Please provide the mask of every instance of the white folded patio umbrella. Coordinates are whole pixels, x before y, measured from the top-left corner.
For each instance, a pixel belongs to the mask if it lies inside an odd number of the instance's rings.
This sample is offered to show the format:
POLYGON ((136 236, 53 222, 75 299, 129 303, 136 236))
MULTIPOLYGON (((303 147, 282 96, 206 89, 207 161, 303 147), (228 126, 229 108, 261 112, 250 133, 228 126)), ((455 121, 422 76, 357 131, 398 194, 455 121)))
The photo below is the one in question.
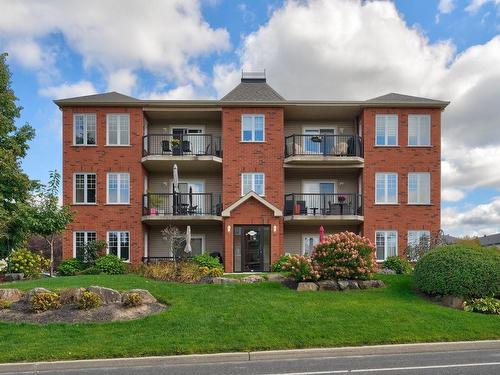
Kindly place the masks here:
POLYGON ((178 172, 178 168, 176 164, 174 164, 173 169, 173 183, 174 193, 180 192, 179 191, 179 181, 178 172))
POLYGON ((186 229, 186 238, 185 236, 186 245, 184 249, 185 252, 187 253, 191 253, 192 250, 191 245, 191 229, 189 225, 188 225, 186 229))

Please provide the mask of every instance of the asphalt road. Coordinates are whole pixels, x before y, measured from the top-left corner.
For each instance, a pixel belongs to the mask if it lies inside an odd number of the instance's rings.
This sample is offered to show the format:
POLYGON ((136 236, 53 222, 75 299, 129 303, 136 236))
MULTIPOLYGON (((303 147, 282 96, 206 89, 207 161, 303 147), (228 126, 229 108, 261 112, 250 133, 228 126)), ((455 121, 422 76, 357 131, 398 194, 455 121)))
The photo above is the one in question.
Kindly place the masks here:
POLYGON ((470 374, 478 375, 489 374, 500 374, 500 349, 483 349, 481 350, 443 351, 419 353, 368 355, 356 355, 315 358, 306 358, 271 360, 259 360, 235 362, 194 364, 157 364, 149 366, 147 363, 140 366, 129 365, 124 367, 119 365, 106 367, 105 363, 92 368, 80 369, 43 370, 17 372, 0 372, 2 374, 45 374, 64 375, 84 374, 129 375, 135 374, 148 375, 166 374, 172 375, 308 375, 349 374, 364 374, 373 375, 404 374, 415 375, 419 374, 432 375, 438 374, 443 375, 451 374, 455 375, 470 374))

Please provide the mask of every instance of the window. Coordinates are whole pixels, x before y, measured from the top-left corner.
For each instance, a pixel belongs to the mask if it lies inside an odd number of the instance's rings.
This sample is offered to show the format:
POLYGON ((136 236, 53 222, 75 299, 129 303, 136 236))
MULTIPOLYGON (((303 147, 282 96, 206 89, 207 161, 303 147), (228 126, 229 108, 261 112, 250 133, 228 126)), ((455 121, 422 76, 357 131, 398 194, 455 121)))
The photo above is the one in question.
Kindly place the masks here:
POLYGON ((388 257, 397 255, 397 231, 376 231, 376 255, 377 261, 384 261, 388 257))
POLYGON ((74 145, 96 145, 96 114, 75 114, 73 119, 74 121, 74 127, 73 131, 74 135, 73 140, 74 145))
POLYGON ((96 241, 96 231, 75 231, 74 234, 74 240, 73 257, 77 258, 83 261, 87 261, 87 255, 85 252, 85 247, 87 243, 96 241))
POLYGON ((316 246, 319 242, 319 235, 304 235, 303 238, 302 255, 306 255, 310 256, 314 250, 314 246, 316 246))
POLYGON ((422 244, 428 246, 430 243, 430 231, 422 230, 418 231, 408 231, 408 238, 407 240, 408 246, 417 246, 422 244))
POLYGON ((408 146, 430 146, 430 115, 408 115, 408 146))
POLYGON ((129 261, 129 253, 130 245, 129 232, 125 231, 110 231, 107 233, 108 237, 107 241, 108 243, 108 253, 116 256, 120 258, 125 261, 129 261))
POLYGON ((263 196, 264 194, 264 183, 265 177, 263 173, 242 173, 242 196, 247 194, 248 192, 253 191, 257 194, 263 196))
POLYGON ((107 178, 107 204, 129 204, 129 195, 130 191, 129 182, 129 173, 108 173, 107 178))
POLYGON ((408 173, 408 204, 430 204, 430 173, 408 173))
POLYGON ((107 114, 107 145, 129 145, 129 114, 107 114))
POLYGON ((398 195, 398 187, 397 185, 398 181, 398 177, 397 173, 376 173, 376 195, 375 204, 397 204, 398 202, 397 193, 398 195))
POLYGON ((74 204, 92 204, 96 203, 96 174, 92 173, 76 173, 74 176, 74 204))
POLYGON ((264 124, 265 122, 264 115, 242 115, 242 142, 263 142, 265 138, 264 135, 264 124))
POLYGON ((380 146, 398 146, 398 115, 376 115, 376 134, 375 145, 380 146))

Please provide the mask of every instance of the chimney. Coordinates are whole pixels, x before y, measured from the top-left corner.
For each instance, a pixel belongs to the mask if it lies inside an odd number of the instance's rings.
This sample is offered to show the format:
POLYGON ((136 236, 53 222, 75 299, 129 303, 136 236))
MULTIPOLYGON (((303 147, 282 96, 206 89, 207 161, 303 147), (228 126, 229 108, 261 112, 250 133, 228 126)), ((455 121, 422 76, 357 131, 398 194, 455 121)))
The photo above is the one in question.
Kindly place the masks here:
POLYGON ((261 72, 248 72, 242 71, 241 82, 244 83, 265 83, 266 81, 266 74, 265 70, 261 72))

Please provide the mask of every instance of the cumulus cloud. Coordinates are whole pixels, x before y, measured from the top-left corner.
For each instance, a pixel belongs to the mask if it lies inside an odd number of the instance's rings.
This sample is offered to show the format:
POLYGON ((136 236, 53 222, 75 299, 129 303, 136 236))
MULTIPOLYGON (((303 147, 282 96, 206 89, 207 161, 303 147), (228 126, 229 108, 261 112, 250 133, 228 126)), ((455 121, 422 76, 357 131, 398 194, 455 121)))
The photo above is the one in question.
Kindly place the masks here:
POLYGON ((108 77, 108 91, 116 91, 125 94, 130 94, 135 86, 137 80, 137 76, 128 69, 121 69, 110 73, 108 77))
POLYGON ((444 227, 450 228, 449 232, 456 234, 466 233, 470 235, 476 235, 489 234, 500 231, 500 197, 495 197, 488 203, 478 205, 459 210, 453 207, 444 209, 442 213, 442 223, 444 227))
POLYGON ((156 100, 174 100, 197 99, 214 99, 208 95, 204 95, 192 85, 188 84, 189 85, 179 86, 174 88, 166 91, 157 91, 145 93, 141 96, 147 99, 156 100))
POLYGON ((68 98, 86 95, 89 95, 97 93, 97 91, 93 84, 90 81, 82 80, 75 83, 64 83, 60 85, 47 87, 43 88, 39 90, 39 94, 43 96, 49 97, 55 99, 68 98))
POLYGON ((454 0, 440 0, 438 7, 439 12, 444 14, 451 13, 455 7, 454 0))
POLYGON ((465 9, 467 12, 471 13, 475 13, 484 5, 490 2, 496 4, 494 5, 498 5, 500 4, 500 0, 471 0, 469 4, 465 9))
POLYGON ((462 190, 454 188, 444 188, 441 193, 441 197, 443 201, 447 201, 454 202, 462 200, 465 196, 466 195, 462 190))

